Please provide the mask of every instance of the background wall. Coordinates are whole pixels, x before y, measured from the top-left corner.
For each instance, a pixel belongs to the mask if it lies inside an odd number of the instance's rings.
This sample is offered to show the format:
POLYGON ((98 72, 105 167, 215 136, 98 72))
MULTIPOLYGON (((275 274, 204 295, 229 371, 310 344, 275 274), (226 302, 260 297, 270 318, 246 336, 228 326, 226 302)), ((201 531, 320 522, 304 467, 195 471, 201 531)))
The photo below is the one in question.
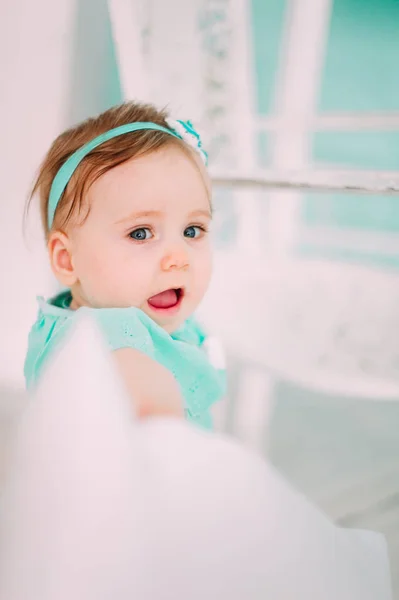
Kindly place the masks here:
POLYGON ((36 314, 35 296, 41 294, 45 295, 55 288, 47 268, 42 236, 37 216, 37 203, 33 204, 25 232, 23 228, 24 206, 34 179, 34 175, 51 142, 62 130, 74 122, 100 111, 121 100, 121 93, 115 59, 107 3, 101 0, 87 0, 77 3, 71 0, 27 2, 18 0, 1 3, 0 69, 2 76, 0 99, 3 142, 0 149, 2 192, 0 227, 2 277, 0 323, 2 342, 0 346, 0 379, 23 386, 22 370, 27 334, 36 314))

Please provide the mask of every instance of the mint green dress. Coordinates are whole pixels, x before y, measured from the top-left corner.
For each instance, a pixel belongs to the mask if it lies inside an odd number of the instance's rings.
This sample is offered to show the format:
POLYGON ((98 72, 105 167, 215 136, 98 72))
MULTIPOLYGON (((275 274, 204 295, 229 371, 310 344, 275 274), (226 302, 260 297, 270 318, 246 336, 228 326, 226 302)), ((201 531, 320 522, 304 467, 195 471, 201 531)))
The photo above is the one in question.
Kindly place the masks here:
POLYGON ((181 328, 172 334, 167 333, 142 311, 136 308, 113 308, 95 309, 87 307, 80 308, 76 311, 69 309, 71 298, 70 292, 66 291, 47 301, 38 297, 39 307, 37 319, 29 333, 27 354, 25 360, 24 371, 27 389, 32 389, 42 374, 43 368, 55 350, 62 343, 75 320, 77 312, 85 311, 96 321, 110 350, 131 347, 144 353, 170 370, 179 384, 184 400, 187 419, 207 429, 213 428, 209 409, 213 403, 223 396, 225 389, 225 371, 212 365, 206 353, 206 335, 193 317, 188 319, 181 328))

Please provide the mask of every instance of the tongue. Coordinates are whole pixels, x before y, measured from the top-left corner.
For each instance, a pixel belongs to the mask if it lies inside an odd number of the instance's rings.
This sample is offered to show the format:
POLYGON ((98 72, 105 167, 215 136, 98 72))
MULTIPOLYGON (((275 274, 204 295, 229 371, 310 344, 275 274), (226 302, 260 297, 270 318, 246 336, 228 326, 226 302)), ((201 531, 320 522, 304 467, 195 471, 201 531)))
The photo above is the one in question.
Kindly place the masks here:
POLYGON ((152 307, 157 308, 170 308, 176 305, 178 301, 178 298, 176 290, 170 289, 154 296, 149 299, 148 302, 152 307))

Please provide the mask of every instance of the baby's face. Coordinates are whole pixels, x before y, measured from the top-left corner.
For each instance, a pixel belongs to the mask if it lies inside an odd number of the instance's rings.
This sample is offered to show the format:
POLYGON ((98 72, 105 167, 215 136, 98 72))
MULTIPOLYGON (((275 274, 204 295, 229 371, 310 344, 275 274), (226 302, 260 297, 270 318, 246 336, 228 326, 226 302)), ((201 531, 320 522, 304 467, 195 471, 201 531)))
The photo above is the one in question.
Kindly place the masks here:
POLYGON ((210 200, 203 176, 194 161, 177 147, 171 145, 154 153, 131 160, 107 172, 92 185, 88 194, 90 212, 85 222, 80 226, 74 227, 70 233, 72 262, 78 282, 71 288, 78 305, 97 307, 138 307, 168 332, 175 331, 196 308, 206 291, 211 273, 211 250, 208 231, 211 219, 210 200))

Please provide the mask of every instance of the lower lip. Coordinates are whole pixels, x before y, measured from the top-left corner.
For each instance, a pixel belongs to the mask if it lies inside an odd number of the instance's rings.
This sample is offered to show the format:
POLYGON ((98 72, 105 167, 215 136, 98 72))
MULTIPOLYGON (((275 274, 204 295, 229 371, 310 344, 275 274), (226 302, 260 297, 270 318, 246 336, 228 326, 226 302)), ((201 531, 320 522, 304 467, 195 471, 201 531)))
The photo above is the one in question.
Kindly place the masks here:
POLYGON ((152 306, 147 300, 148 305, 151 310, 156 313, 166 315, 171 315, 176 314, 179 310, 181 306, 184 295, 185 294, 181 294, 176 304, 170 307, 164 308, 160 308, 152 306))

